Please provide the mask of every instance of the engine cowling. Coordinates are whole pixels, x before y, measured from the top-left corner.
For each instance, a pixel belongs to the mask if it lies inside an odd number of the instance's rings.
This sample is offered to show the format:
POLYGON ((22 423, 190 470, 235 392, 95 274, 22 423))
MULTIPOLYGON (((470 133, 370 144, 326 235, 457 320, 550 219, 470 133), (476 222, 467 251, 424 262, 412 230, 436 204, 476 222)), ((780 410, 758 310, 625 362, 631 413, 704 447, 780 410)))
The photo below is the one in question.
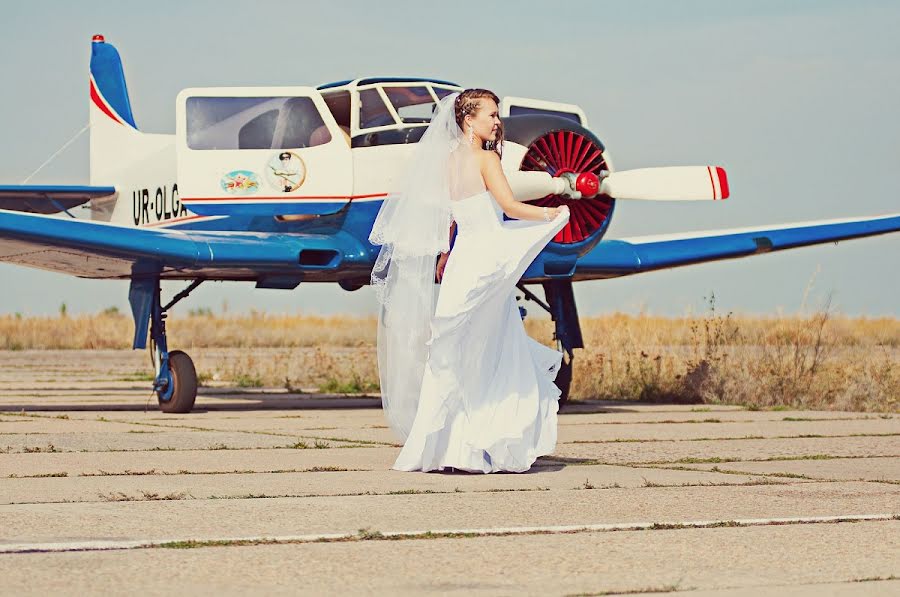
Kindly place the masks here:
POLYGON ((557 115, 529 114, 502 118, 505 140, 518 144, 525 149, 518 170, 545 172, 556 178, 571 179, 570 188, 578 190, 583 196, 577 200, 566 194, 551 194, 530 202, 536 205, 554 207, 565 204, 570 208, 570 218, 568 224, 557 234, 551 242, 586 251, 599 242, 609 225, 615 203, 613 197, 599 192, 599 179, 602 171, 612 172, 612 167, 607 158, 604 145, 591 131, 572 120, 557 115))

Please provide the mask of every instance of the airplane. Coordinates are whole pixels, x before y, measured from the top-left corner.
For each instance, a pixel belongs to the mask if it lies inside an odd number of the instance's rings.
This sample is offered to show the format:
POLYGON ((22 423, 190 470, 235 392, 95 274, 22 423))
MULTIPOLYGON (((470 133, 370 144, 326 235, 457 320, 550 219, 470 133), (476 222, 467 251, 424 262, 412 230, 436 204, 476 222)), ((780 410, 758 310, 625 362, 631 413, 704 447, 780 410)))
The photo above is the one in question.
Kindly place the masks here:
MULTIPOLYGON (((196 401, 197 375, 191 358, 181 350, 170 350, 166 340, 166 313, 206 280, 252 281, 258 288, 293 289, 303 282, 334 283, 351 292, 366 285, 379 248, 366 240, 380 206, 396 192, 397 182, 439 99, 464 88, 450 81, 418 77, 365 77, 306 87, 234 87, 185 89, 177 95, 175 135, 145 133, 136 126, 119 52, 99 34, 91 42, 89 93, 90 131, 90 184, 66 186, 0 185, 0 261, 87 278, 129 280, 129 302, 135 325, 133 349, 151 348, 155 371, 153 386, 161 412, 190 413, 196 401), (167 303, 162 302, 160 280, 181 280, 190 282, 167 303), (90 219, 75 217, 74 208, 89 209, 90 219)), ((720 166, 684 166, 616 171, 604 143, 589 129, 587 115, 576 105, 510 96, 501 99, 503 131, 502 164, 517 200, 548 206, 569 205, 570 221, 529 266, 517 286, 525 298, 549 312, 555 325, 554 339, 565 358, 555 381, 567 399, 575 349, 584 347, 572 283, 608 278, 900 231, 900 214, 616 239, 604 238, 619 200, 718 201, 730 197, 727 173, 720 166), (544 301, 528 287, 542 285, 544 301)))

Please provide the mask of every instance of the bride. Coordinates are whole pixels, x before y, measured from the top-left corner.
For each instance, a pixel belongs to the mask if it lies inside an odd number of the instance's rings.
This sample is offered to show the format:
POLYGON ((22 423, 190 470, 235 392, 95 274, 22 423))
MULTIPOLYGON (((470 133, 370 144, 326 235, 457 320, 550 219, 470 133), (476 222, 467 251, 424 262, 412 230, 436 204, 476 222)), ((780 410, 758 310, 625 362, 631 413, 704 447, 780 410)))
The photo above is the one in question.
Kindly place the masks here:
POLYGON ((556 445, 559 389, 553 384, 563 355, 527 336, 515 300, 515 286, 527 267, 569 219, 568 207, 538 207, 516 201, 501 167, 502 127, 498 114, 499 97, 485 89, 468 89, 443 97, 416 148, 397 196, 383 202, 368 240, 382 246, 370 277, 380 304, 377 341, 378 362, 384 411, 391 428, 405 443, 393 467, 403 471, 458 469, 475 472, 527 471, 539 456, 552 452, 556 445), (455 227, 456 238, 449 250, 455 227))

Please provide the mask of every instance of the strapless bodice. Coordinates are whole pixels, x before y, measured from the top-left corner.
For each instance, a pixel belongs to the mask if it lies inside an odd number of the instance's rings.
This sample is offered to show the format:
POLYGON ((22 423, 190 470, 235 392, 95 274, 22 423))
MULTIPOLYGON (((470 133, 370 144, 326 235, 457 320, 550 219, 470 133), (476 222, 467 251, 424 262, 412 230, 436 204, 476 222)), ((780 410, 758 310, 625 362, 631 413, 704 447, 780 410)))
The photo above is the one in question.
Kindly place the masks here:
POLYGON ((486 190, 481 193, 459 200, 451 202, 451 211, 454 219, 457 223, 458 234, 467 235, 478 235, 492 232, 500 228, 503 221, 503 211, 490 192, 486 190))

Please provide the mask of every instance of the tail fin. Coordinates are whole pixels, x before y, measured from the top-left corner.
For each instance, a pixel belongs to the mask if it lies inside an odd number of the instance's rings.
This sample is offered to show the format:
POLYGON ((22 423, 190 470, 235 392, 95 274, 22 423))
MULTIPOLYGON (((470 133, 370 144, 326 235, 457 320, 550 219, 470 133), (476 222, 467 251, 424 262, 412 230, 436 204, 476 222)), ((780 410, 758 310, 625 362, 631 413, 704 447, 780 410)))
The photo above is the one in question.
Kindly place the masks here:
POLYGON ((118 224, 142 225, 153 224, 172 219, 174 212, 182 213, 169 205, 177 200, 177 191, 174 135, 148 134, 138 130, 133 116, 121 60, 115 47, 107 43, 102 35, 94 35, 92 42, 90 69, 90 178, 92 185, 116 186, 116 198, 92 205, 95 219, 110 220, 118 224), (148 208, 148 201, 158 203, 164 202, 167 207, 159 206, 156 210, 148 208))
POLYGON ((108 118, 120 125, 127 125, 137 130, 132 112, 123 69, 120 57, 115 47, 106 43, 103 35, 95 35, 92 40, 92 49, 90 65, 90 86, 91 108, 90 118, 92 126, 97 124, 99 120, 108 118))

